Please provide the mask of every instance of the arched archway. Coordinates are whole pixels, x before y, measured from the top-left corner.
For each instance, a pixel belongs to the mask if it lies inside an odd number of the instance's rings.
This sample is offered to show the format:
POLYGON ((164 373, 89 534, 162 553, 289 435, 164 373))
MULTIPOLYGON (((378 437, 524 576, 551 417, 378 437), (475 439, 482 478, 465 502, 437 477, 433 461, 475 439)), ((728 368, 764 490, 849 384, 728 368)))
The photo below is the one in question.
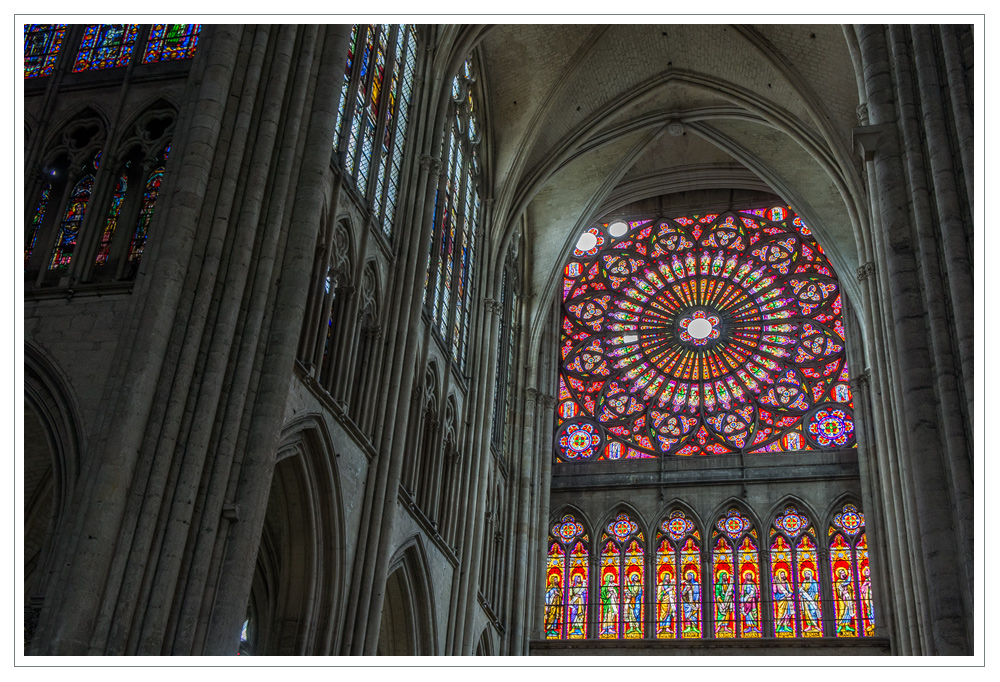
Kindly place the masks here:
POLYGON ((340 634, 336 627, 340 620, 344 536, 338 475, 325 427, 319 419, 304 417, 286 427, 271 487, 248 609, 250 652, 257 655, 324 655, 335 649, 340 634))
POLYGON ((436 640, 430 590, 430 582, 420 538, 414 537, 399 550, 391 563, 385 589, 376 654, 386 656, 430 655, 436 653, 436 640))
POLYGON ((25 641, 30 642, 46 590, 54 558, 55 538, 65 522, 69 502, 78 476, 81 447, 81 431, 76 415, 75 403, 55 363, 37 348, 27 343, 25 347, 24 439, 24 549, 25 641))

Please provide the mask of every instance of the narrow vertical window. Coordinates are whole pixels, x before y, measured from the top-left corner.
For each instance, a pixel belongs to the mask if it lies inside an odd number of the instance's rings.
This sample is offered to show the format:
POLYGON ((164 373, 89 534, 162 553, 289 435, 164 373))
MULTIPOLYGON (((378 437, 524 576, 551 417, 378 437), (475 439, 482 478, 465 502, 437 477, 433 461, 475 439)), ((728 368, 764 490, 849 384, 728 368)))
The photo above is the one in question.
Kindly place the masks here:
POLYGON ((829 530, 830 546, 829 552, 831 580, 835 613, 835 636, 840 637, 874 636, 873 603, 866 537, 864 530, 865 521, 864 516, 854 504, 846 504, 835 517, 829 530))
POLYGON ((50 197, 51 191, 51 183, 46 183, 43 187, 40 193, 39 198, 35 206, 25 239, 24 260, 25 269, 26 269, 37 240, 38 233, 44 218, 50 197))
POLYGON ((545 637, 549 639, 582 639, 587 637, 587 618, 589 567, 587 544, 589 540, 584 528, 571 514, 567 514, 552 527, 549 537, 544 616, 545 637))
POLYGON ((702 634, 701 619, 701 584, 700 535, 693 522, 681 510, 675 510, 659 525, 657 543, 655 589, 655 629, 657 638, 676 639, 700 638, 702 634))
POLYGON ((713 532, 712 579, 714 588, 712 593, 713 631, 716 638, 756 638, 762 636, 760 609, 760 577, 757 533, 749 519, 742 515, 738 509, 732 508, 716 522, 713 532))
POLYGON ((25 78, 47 76, 53 73, 55 63, 65 35, 66 24, 25 24, 24 29, 24 64, 25 78))
POLYGON ((481 222, 480 169, 477 149, 481 135, 476 118, 478 109, 473 89, 476 79, 471 61, 467 59, 461 72, 452 82, 452 119, 448 133, 442 143, 442 161, 445 171, 438 187, 435 203, 434 229, 424 304, 429 302, 431 318, 438 335, 450 350, 453 358, 464 371, 467 351, 472 282, 474 276, 476 233, 481 222))
POLYGON ((103 265, 108 261, 111 244, 118 222, 127 187, 127 176, 129 165, 128 161, 117 181, 102 234, 95 260, 95 265, 103 265))
POLYGON ((186 59, 194 56, 198 42, 201 24, 157 24, 152 26, 143 56, 142 63, 148 63, 186 59))
POLYGON ((771 533, 770 564, 772 585, 771 589, 775 637, 820 637, 823 633, 819 577, 815 534, 808 519, 790 504, 775 521, 771 533))
POLYGON ((138 25, 132 24, 87 25, 73 68, 73 72, 119 67, 128 65, 137 36, 138 25))
POLYGON ((644 567, 643 534, 627 513, 621 512, 609 523, 602 535, 599 582, 600 596, 599 635, 602 639, 625 638, 642 638, 644 617, 644 567))
POLYGON ((341 88, 341 99, 337 117, 335 147, 345 174, 386 236, 391 237, 396 204, 416 57, 416 34, 413 26, 384 24, 380 25, 357 25, 353 27, 341 88))
POLYGON ((128 262, 137 264, 141 258, 148 235, 148 229, 151 222, 163 176, 165 163, 169 155, 170 149, 169 144, 159 157, 157 165, 150 174, 145 185, 137 223, 130 245, 128 255, 128 262))
POLYGON ((60 224, 52 254, 48 266, 49 270, 61 270, 67 268, 71 261, 77 242, 78 235, 91 198, 95 177, 100 159, 99 151, 92 160, 83 169, 86 174, 77 182, 72 191, 60 224))

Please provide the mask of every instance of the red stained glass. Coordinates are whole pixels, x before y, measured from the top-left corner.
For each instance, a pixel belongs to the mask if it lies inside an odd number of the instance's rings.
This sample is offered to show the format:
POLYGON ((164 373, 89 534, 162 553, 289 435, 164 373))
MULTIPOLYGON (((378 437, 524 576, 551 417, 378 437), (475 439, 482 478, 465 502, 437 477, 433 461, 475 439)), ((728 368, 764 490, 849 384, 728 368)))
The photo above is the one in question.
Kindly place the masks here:
POLYGON ((589 568, 588 552, 586 546, 588 539, 583 526, 571 515, 565 515, 553 528, 549 538, 549 548, 547 560, 544 618, 545 637, 551 639, 578 639, 587 637, 587 619, 589 568))
POLYGON ((875 632, 872 590, 866 538, 864 531, 864 515, 852 504, 846 504, 835 517, 829 531, 830 541, 829 558, 834 610, 834 634, 839 637, 854 637, 873 636, 875 632))
POLYGON ((100 25, 88 25, 85 29, 83 39, 73 67, 74 72, 127 66, 137 37, 138 25, 120 24, 102 24, 100 25))
MULTIPOLYGON (((560 424, 593 425, 592 438, 617 441, 643 455, 712 456, 748 449, 753 452, 797 451, 855 446, 850 388, 843 380, 845 346, 839 308, 839 285, 811 234, 789 207, 779 206, 744 212, 602 224, 589 228, 579 239, 565 268, 561 376, 573 408, 559 413, 560 424)), ((561 449, 560 461, 607 457, 610 453, 598 447, 585 452, 561 449)))
POLYGON ((643 535, 634 521, 625 513, 620 513, 608 525, 602 539, 599 580, 599 637, 605 639, 624 638, 629 639, 642 638, 644 629, 645 606, 644 591, 645 585, 643 535))

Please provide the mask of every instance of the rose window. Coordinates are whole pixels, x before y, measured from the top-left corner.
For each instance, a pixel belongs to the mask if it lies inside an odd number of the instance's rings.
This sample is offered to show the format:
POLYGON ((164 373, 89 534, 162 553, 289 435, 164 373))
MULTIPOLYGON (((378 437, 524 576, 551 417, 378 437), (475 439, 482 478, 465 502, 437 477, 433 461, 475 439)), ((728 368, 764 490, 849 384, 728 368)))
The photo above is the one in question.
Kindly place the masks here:
POLYGON ((589 228, 578 241, 563 277, 563 320, 556 452, 561 460, 611 459, 673 455, 701 455, 793 451, 854 446, 854 429, 841 312, 840 287, 830 265, 807 226, 786 206, 739 212, 652 220, 618 221, 589 228))

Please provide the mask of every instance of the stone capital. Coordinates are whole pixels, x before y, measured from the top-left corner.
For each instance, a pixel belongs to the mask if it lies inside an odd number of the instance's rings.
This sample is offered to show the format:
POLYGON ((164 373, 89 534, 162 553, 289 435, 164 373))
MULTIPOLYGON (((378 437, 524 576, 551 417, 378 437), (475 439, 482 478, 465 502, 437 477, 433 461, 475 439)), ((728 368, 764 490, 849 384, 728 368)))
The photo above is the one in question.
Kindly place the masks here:
POLYGON ((524 394, 526 403, 534 403, 539 395, 539 391, 534 388, 529 387, 524 389, 524 394))
POLYGON ((502 304, 494 299, 488 298, 483 298, 484 307, 492 313, 498 316, 502 314, 502 304))
POLYGON ((874 275, 875 271, 875 262, 871 261, 865 263, 858 267, 857 272, 857 278, 859 282, 863 282, 869 277, 874 275))
POLYGON ((426 154, 421 154, 418 159, 418 162, 423 169, 426 170, 433 175, 437 175, 440 171, 441 163, 439 159, 426 154))
POLYGON ((867 102, 862 102, 856 109, 856 113, 860 126, 865 126, 869 125, 869 115, 867 102))
POLYGON ((557 397, 549 394, 540 394, 539 398, 545 408, 549 409, 554 408, 557 402, 557 397))

